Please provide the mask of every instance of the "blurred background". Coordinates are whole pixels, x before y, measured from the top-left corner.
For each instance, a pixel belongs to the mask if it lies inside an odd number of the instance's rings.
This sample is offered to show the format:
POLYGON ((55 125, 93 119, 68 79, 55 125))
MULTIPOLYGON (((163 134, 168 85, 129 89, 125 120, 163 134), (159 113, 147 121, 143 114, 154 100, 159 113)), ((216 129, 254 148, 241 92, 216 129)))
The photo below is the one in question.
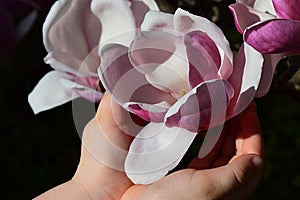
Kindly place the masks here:
MULTIPOLYGON (((43 59, 46 55, 42 40, 42 25, 54 0, 0 0, 0 92, 0 156, 1 164, 0 195, 1 199, 30 199, 57 185, 70 179, 75 172, 80 156, 81 142, 74 125, 72 113, 72 103, 68 103, 57 108, 34 115, 27 101, 27 97, 42 76, 52 69, 44 63, 43 59)), ((258 111, 263 126, 265 145, 265 166, 259 186, 249 199, 300 199, 300 133, 299 128, 300 110, 299 71, 294 75, 288 67, 284 59, 279 65, 274 78, 274 83, 268 95, 261 99, 257 99, 258 111)), ((233 50, 236 51, 241 43, 242 37, 235 29, 232 16, 228 9, 228 5, 235 2, 226 0, 156 0, 163 11, 173 13, 176 8, 180 7, 198 15, 206 17, 218 24, 224 32, 230 43, 233 50)))

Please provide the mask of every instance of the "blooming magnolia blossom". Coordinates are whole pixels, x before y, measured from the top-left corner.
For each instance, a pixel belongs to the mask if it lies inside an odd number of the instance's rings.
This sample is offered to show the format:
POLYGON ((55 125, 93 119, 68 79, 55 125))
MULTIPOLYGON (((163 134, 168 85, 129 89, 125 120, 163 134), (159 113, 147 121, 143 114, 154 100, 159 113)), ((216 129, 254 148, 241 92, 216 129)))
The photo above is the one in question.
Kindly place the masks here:
MULTIPOLYGON (((100 59, 98 53, 98 44, 101 43, 122 33, 140 26, 140 24, 143 20, 145 13, 151 9, 158 10, 156 3, 152 0, 58 0, 52 7, 45 21, 43 28, 43 41, 48 54, 45 58, 45 62, 50 65, 54 70, 45 75, 40 81, 28 97, 29 102, 34 112, 37 113, 60 105, 80 96, 94 102, 100 101, 103 92, 96 90, 99 79, 97 73, 97 69, 100 63, 100 59)), ((127 45, 134 38, 135 34, 130 37, 122 38, 117 41, 113 41, 120 44, 127 45)))
POLYGON ((179 8, 174 15, 164 13, 157 11, 149 11, 146 16, 141 26, 141 31, 130 45, 108 44, 100 50, 102 62, 99 69, 99 74, 102 84, 114 99, 127 110, 150 122, 137 135, 131 144, 125 163, 125 172, 134 183, 140 183, 144 184, 154 182, 165 175, 179 163, 199 131, 209 129, 204 147, 200 149, 199 155, 209 151, 218 140, 216 128, 226 120, 236 115, 246 108, 255 95, 260 81, 263 64, 263 56, 247 44, 243 45, 234 60, 229 44, 221 30, 214 24, 206 19, 189 13, 179 8))
POLYGON ((299 11, 300 7, 300 0, 237 0, 237 3, 230 6, 235 18, 236 26, 239 31, 244 34, 244 41, 250 45, 258 51, 264 54, 265 60, 265 64, 272 67, 264 67, 263 77, 264 77, 258 92, 256 96, 262 96, 266 94, 270 87, 275 67, 280 59, 285 56, 300 53, 300 15, 299 11))

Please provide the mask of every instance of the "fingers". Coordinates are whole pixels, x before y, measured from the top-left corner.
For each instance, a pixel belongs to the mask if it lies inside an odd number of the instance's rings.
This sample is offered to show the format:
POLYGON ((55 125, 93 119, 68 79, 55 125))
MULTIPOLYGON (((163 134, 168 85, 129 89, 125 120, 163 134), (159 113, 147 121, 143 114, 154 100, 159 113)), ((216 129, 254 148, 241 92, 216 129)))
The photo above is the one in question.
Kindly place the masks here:
POLYGON ((108 133, 110 138, 114 138, 115 139, 119 137, 119 135, 128 135, 128 137, 132 136, 136 136, 136 135, 143 127, 143 122, 139 121, 136 116, 131 115, 128 111, 125 110, 118 104, 112 99, 108 93, 105 93, 100 103, 98 110, 96 114, 96 119, 101 127, 105 133, 108 133))
POLYGON ((196 172, 192 179, 193 183, 190 187, 192 193, 194 190, 194 195, 192 199, 228 199, 232 200, 237 199, 237 200, 244 199, 254 190, 258 183, 262 169, 263 163, 261 158, 255 155, 244 155, 239 157, 233 161, 228 165, 216 168, 209 170, 201 170, 196 172), (196 194, 195 191, 198 191, 196 194))
MULTIPOLYGON (((196 157, 189 163, 188 168, 198 169, 198 170, 202 169, 206 169, 211 168, 214 163, 219 156, 225 139, 227 137, 226 135, 226 131, 224 131, 224 129, 221 135, 217 142, 209 153, 209 154, 202 158, 196 157)), ((226 126, 225 129, 226 130, 226 126)))
MULTIPOLYGON (((106 167, 115 169, 120 171, 124 171, 124 163, 132 138, 130 135, 124 133, 119 127, 116 121, 122 123, 124 110, 122 108, 112 101, 109 95, 105 94, 99 106, 99 108, 95 118, 90 121, 86 126, 84 130, 82 140, 83 150, 87 149, 86 150, 93 158, 106 167)), ((81 155, 87 155, 86 153, 81 155)))
POLYGON ((263 141, 262 130, 259 119, 256 112, 256 106, 253 102, 245 111, 238 116, 238 129, 236 143, 237 152, 236 153, 236 157, 241 155, 248 154, 255 154, 261 157, 263 157, 263 141))
POLYGON ((196 169, 205 169, 225 165, 239 156, 245 154, 255 154, 261 157, 263 156, 263 143, 262 132, 259 120, 256 111, 256 106, 253 101, 247 108, 246 110, 239 115, 229 121, 227 121, 222 132, 221 136, 219 140, 210 153, 205 157, 201 159, 197 157, 192 160, 188 167, 196 169))

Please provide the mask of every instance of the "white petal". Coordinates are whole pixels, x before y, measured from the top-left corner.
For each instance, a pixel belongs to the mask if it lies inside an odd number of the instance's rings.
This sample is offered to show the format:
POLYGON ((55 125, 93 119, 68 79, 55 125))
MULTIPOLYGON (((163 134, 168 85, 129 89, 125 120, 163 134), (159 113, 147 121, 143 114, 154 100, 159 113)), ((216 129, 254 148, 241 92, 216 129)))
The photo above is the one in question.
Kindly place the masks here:
POLYGON ((233 117, 241 112, 250 104, 254 97, 259 85, 261 78, 263 63, 264 62, 263 55, 258 52, 250 46, 245 43, 240 49, 240 50, 235 59, 234 70, 231 77, 230 76, 229 81, 234 88, 235 92, 233 99, 230 103, 230 109, 229 117, 233 117))
POLYGON ((141 30, 144 31, 149 31, 159 29, 165 28, 163 29, 169 29, 173 30, 173 18, 174 18, 172 14, 165 13, 157 11, 149 11, 146 15, 143 22, 141 26, 141 30))
MULTIPOLYGON (((76 74, 76 69, 66 65, 58 60, 56 58, 56 54, 54 52, 50 52, 50 54, 49 52, 45 58, 44 57, 44 61, 47 65, 48 63, 52 68, 60 71, 64 71, 69 73, 76 74)), ((76 59, 74 62, 81 63, 80 61, 76 59)))
POLYGON ((275 69, 278 63, 284 56, 283 54, 267 54, 265 55, 264 56, 264 61, 262 75, 257 91, 255 96, 259 98, 267 94, 269 90, 270 89, 274 74, 275 69))
POLYGON ((136 33, 136 26, 135 19, 127 1, 121 0, 102 0, 100 1, 92 1, 91 8, 93 13, 98 17, 101 22, 102 28, 102 33, 100 41, 100 45, 99 52, 101 49, 101 47, 108 43, 115 43, 123 45, 128 46, 134 38, 136 33))
POLYGON ((73 1, 65 0, 59 0, 61 1, 56 1, 51 8, 49 12, 43 25, 43 39, 44 45, 46 49, 48 52, 53 50, 54 48, 51 44, 50 40, 49 42, 48 39, 48 33, 53 23, 57 20, 63 15, 65 14, 67 10, 70 6, 72 2, 73 1))
POLYGON ((158 123, 151 123, 142 129, 132 143, 129 150, 125 163, 125 170, 127 175, 134 183, 139 184, 148 184, 158 180, 167 174, 171 170, 175 167, 182 158, 188 149, 197 134, 177 127, 171 128, 166 127, 164 124, 158 123))
POLYGON ((142 2, 144 2, 150 9, 151 10, 159 10, 159 8, 157 4, 154 0, 142 0, 142 2))
POLYGON ((69 101, 78 97, 76 93, 72 94, 72 89, 63 86, 61 81, 65 79, 70 79, 73 77, 72 76, 66 73, 58 71, 51 71, 42 78, 33 90, 29 95, 28 97, 28 101, 34 112, 36 114, 42 111, 44 111, 63 104, 69 101))
POLYGON ((246 91, 250 88, 253 87, 257 90, 261 76, 263 59, 262 54, 261 54, 254 49, 252 47, 245 43, 245 49, 246 61, 243 76, 241 91, 240 92, 242 93, 246 91))

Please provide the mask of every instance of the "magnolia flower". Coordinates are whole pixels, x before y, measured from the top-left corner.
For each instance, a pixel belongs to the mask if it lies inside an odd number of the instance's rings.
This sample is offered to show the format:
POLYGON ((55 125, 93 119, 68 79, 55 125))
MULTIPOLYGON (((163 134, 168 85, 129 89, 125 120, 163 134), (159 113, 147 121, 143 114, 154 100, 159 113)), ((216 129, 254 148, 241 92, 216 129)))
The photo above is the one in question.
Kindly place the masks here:
POLYGON ((207 134, 206 142, 198 154, 203 155, 209 151, 218 139, 215 128, 226 120, 240 113, 252 101, 260 81, 263 59, 262 55, 247 44, 243 45, 234 60, 229 44, 221 30, 213 23, 204 18, 191 14, 179 8, 174 15, 153 11, 148 12, 141 26, 141 31, 129 46, 117 44, 108 44, 100 51, 102 62, 99 69, 99 76, 105 88, 116 101, 127 110, 150 122, 137 135, 131 144, 125 163, 125 170, 129 178, 135 183, 152 183, 165 175, 179 163, 197 134, 201 130, 211 129, 211 134, 207 134))
MULTIPOLYGON (((47 17, 43 26, 43 41, 48 54, 45 58, 45 62, 50 65, 54 70, 45 75, 40 81, 28 97, 29 102, 34 112, 37 113, 58 106, 78 97, 83 97, 93 102, 99 101, 102 96, 102 92, 96 90, 99 80, 97 73, 97 69, 100 63, 100 59, 98 53, 98 43, 103 43, 110 38, 122 33, 140 26, 146 12, 152 9, 159 10, 154 1, 150 0, 58 0, 52 7, 47 17)), ((127 44, 133 39, 134 35, 130 37, 115 42, 122 44, 127 44)))
POLYGON ((250 45, 258 51, 264 54, 265 60, 265 65, 268 65, 272 67, 265 67, 264 70, 269 70, 263 72, 263 82, 256 96, 262 96, 266 94, 270 87, 275 67, 280 59, 285 56, 300 53, 300 15, 299 11, 300 7, 300 0, 237 0, 237 3, 230 6, 235 19, 236 26, 239 32, 243 33, 245 42, 250 45))

